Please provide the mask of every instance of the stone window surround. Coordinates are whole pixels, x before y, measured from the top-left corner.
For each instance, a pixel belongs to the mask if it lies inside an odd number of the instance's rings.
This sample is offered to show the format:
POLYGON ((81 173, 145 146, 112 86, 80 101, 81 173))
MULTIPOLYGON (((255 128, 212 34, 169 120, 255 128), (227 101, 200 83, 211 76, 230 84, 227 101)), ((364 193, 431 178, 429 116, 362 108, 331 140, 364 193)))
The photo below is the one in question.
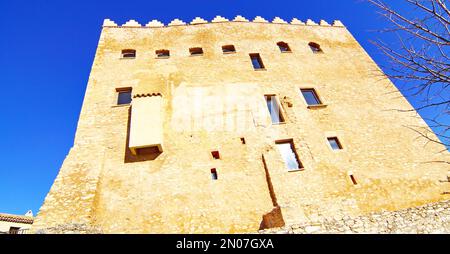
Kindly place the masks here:
POLYGON ((319 90, 314 86, 300 86, 299 89, 299 94, 304 103, 308 109, 314 109, 325 108, 329 105, 325 103, 324 104, 324 100, 322 96, 317 92, 319 90), (321 104, 313 105, 309 105, 306 101, 302 93, 302 90, 313 90, 318 99, 320 103, 321 104))

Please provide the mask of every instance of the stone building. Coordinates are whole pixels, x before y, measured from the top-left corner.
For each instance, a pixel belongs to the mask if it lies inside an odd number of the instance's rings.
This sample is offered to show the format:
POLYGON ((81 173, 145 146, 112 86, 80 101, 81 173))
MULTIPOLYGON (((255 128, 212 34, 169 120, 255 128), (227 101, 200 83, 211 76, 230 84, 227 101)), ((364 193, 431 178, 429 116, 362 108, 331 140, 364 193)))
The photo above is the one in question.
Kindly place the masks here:
POLYGON ((442 145, 426 142, 408 127, 430 128, 415 112, 405 113, 397 109, 413 109, 339 20, 333 23, 293 20, 289 23, 277 17, 271 23, 258 16, 251 22, 240 15, 231 21, 219 16, 208 22, 198 17, 188 24, 176 18, 166 26, 155 19, 144 26, 133 20, 120 26, 108 19, 104 22, 87 87, 74 142, 41 208, 33 226, 35 232, 172 233, 243 233, 305 222, 321 218, 337 218, 362 215, 382 211, 394 211, 449 199, 448 165, 433 161, 449 161, 449 153, 442 145))

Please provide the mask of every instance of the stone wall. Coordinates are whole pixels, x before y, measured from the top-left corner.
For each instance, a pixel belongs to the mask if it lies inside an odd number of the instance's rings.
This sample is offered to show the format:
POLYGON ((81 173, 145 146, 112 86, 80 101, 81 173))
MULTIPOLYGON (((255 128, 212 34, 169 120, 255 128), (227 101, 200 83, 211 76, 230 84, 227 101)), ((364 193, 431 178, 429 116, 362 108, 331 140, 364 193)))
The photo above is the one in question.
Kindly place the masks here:
MULTIPOLYGON (((408 233, 415 234, 450 233, 450 201, 445 201, 397 211, 385 211, 376 213, 372 213, 364 216, 352 217, 347 216, 342 218, 324 218, 313 221, 276 228, 261 230, 258 233, 265 234, 314 234, 337 233, 376 233, 389 234, 408 233)), ((41 234, 101 234, 103 230, 84 224, 62 224, 56 226, 38 230, 34 233, 41 234)))
POLYGON ((450 200, 444 202, 432 203, 427 205, 395 211, 386 211, 368 214, 363 216, 353 217, 346 216, 341 218, 324 218, 306 223, 290 225, 278 228, 267 229, 258 231, 261 233, 268 234, 303 234, 344 233, 385 233, 389 234, 406 233, 418 234, 441 233, 450 233, 450 200))
POLYGON ((42 228, 32 233, 41 234, 99 234, 104 233, 99 229, 85 224, 69 223, 67 224, 62 224, 55 226, 46 228, 42 228))

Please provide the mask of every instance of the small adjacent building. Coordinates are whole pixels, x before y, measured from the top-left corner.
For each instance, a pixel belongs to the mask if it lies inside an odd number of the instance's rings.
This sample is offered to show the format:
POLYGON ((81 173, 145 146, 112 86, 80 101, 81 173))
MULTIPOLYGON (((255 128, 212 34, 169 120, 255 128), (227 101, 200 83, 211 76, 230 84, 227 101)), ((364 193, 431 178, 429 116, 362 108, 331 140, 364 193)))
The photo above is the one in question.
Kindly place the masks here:
POLYGON ((31 210, 30 210, 24 215, 17 215, 2 213, 0 213, 0 234, 27 234, 33 223, 34 219, 33 214, 31 210))

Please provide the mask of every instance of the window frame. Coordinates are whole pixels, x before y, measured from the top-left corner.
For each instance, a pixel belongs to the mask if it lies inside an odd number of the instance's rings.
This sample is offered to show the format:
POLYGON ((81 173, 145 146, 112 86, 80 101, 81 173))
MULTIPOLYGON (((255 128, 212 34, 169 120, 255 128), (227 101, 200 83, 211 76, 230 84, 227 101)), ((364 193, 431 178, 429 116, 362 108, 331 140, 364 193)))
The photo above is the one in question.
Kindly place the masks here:
POLYGON ((170 58, 170 50, 164 49, 158 49, 160 50, 155 50, 155 54, 157 59, 165 59, 170 58), (161 55, 160 57, 159 52, 167 52, 167 55, 161 55))
POLYGON ((251 61, 252 66, 255 71, 259 71, 266 70, 266 66, 265 66, 261 56, 259 53, 249 53, 249 54, 251 61), (255 66, 253 62, 253 57, 257 57, 258 65, 259 63, 260 68, 255 68, 255 66))
POLYGON ((131 105, 133 95, 132 94, 132 87, 120 87, 115 89, 116 96, 115 97, 115 106, 118 107, 123 106, 127 106, 131 105), (129 103, 125 103, 119 104, 119 99, 120 93, 124 93, 125 92, 129 92, 130 94, 130 101, 129 103))
POLYGON ((300 87, 300 93, 306 104, 308 108, 321 107, 327 106, 324 104, 322 99, 319 95, 316 88, 311 87, 300 87), (305 91, 312 91, 314 98, 317 100, 318 104, 309 104, 304 94, 302 93, 305 91))
POLYGON ((135 49, 122 49, 121 52, 121 59, 135 59, 137 55, 137 53, 135 49), (131 56, 124 56, 127 54, 133 54, 132 58, 131 56), (129 52, 126 52, 127 51, 129 52))
POLYGON ((287 163, 284 159, 278 147, 277 146, 278 153, 282 159, 287 170, 290 172, 304 171, 305 169, 305 168, 298 154, 297 150, 295 146, 294 139, 292 138, 288 138, 290 139, 286 139, 276 140, 275 143, 276 145, 283 144, 290 144, 291 150, 293 153, 296 161, 298 165, 298 168, 296 169, 289 169, 287 165, 287 163))
POLYGON ((286 119, 286 114, 277 94, 264 94, 264 96, 266 108, 268 110, 271 121, 271 124, 274 125, 286 124, 287 118, 286 119), (275 101, 279 110, 280 121, 278 123, 274 123, 272 119, 272 115, 267 105, 267 96, 275 97, 275 101))
POLYGON ((344 149, 340 140, 337 136, 329 136, 331 137, 327 137, 328 144, 332 151, 339 151, 344 149), (334 149, 330 141, 330 140, 334 140, 336 144, 338 147, 338 149, 334 149))
POLYGON ((280 41, 275 44, 278 46, 278 47, 281 53, 292 53, 292 51, 288 43, 287 43, 283 41, 280 41), (283 51, 281 47, 284 47, 279 44, 284 44, 286 49, 288 50, 284 51, 283 51))
POLYGON ((193 48, 189 48, 190 57, 191 56, 203 56, 204 54, 203 48, 201 47, 191 47, 193 48), (198 50, 202 53, 197 53, 194 51, 198 50))
POLYGON ((309 42, 308 45, 309 46, 311 51, 315 54, 320 54, 324 53, 324 52, 320 44, 315 42, 309 42))
POLYGON ((220 48, 222 48, 222 53, 225 54, 233 54, 237 52, 235 46, 232 44, 226 44, 228 45, 224 45, 220 48), (232 47, 233 50, 231 51, 225 51, 223 50, 227 47, 232 47))

